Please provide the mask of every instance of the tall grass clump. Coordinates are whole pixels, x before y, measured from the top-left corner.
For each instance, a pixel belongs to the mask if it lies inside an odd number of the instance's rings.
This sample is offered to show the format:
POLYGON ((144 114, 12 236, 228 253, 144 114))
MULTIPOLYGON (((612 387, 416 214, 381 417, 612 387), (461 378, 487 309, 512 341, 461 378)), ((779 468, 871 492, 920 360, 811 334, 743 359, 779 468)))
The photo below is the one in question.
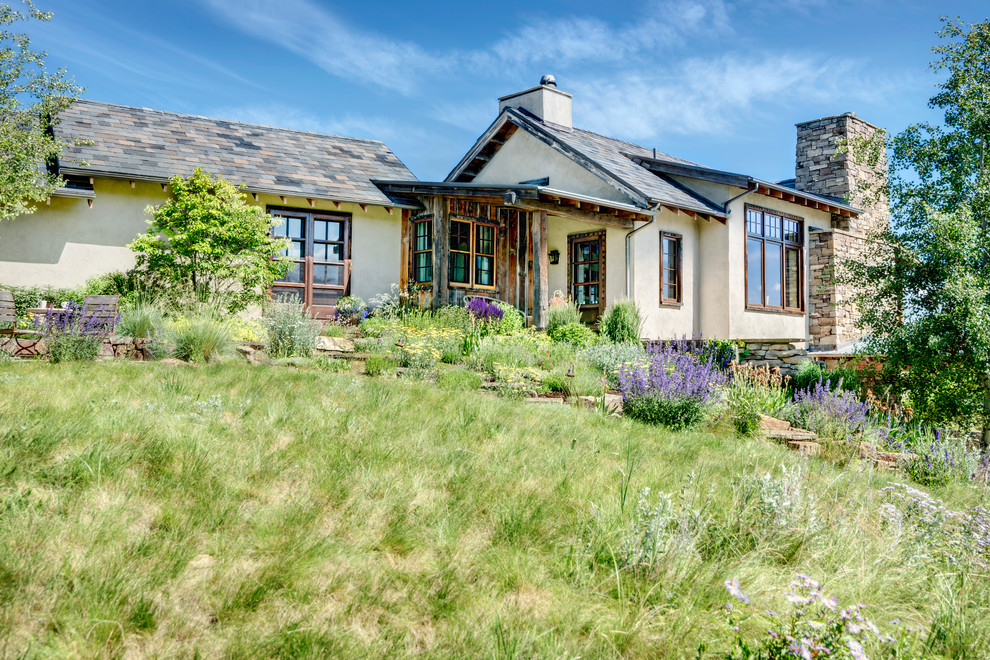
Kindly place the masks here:
POLYGON ((726 392, 726 402, 736 430, 742 435, 752 435, 759 427, 761 415, 779 417, 787 412, 790 402, 790 396, 779 368, 759 367, 743 364, 732 369, 732 380, 726 392))
POLYGON ((120 320, 115 333, 121 336, 139 338, 154 338, 161 330, 164 323, 164 318, 160 309, 154 304, 147 302, 139 302, 126 308, 122 311, 120 320))
POLYGON ((581 323, 580 313, 576 304, 560 291, 556 291, 548 304, 546 325, 545 329, 548 335, 552 337, 556 333, 557 329, 566 325, 579 324, 581 323))
POLYGON ((618 371, 621 365, 641 360, 645 355, 644 347, 639 341, 627 343, 617 343, 601 342, 586 348, 579 353, 579 357, 586 362, 599 374, 603 374, 614 388, 618 383, 618 371))
POLYGON ((625 343, 638 342, 641 336, 642 320, 641 314, 634 300, 624 299, 615 302, 608 308, 599 321, 599 331, 604 338, 613 343, 625 343))
POLYGON ((219 312, 206 308, 173 317, 165 325, 161 336, 167 352, 175 358, 192 362, 213 362, 231 352, 233 345, 231 328, 226 319, 219 312))
POLYGON ((266 330, 266 353, 272 358, 295 357, 309 357, 314 353, 321 328, 319 323, 311 319, 307 306, 282 300, 272 303, 268 308, 264 319, 266 330))

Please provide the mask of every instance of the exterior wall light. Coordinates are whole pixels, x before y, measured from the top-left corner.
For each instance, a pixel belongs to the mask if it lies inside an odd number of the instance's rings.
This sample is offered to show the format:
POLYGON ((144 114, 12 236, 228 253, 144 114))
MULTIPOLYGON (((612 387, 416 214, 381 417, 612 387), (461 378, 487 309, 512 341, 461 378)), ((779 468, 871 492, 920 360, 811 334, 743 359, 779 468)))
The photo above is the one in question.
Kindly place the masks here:
POLYGON ((550 250, 548 254, 549 259, 549 263, 554 265, 559 263, 560 255, 559 250, 550 250))

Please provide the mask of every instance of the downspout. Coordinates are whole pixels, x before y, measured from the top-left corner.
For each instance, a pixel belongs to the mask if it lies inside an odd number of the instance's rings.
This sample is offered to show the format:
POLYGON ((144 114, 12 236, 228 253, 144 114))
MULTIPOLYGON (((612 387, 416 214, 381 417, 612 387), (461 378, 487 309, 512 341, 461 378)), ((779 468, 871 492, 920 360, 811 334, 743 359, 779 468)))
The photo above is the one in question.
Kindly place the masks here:
POLYGON ((633 235, 652 224, 656 221, 657 212, 659 214, 660 203, 658 203, 650 209, 653 213, 650 220, 646 223, 628 232, 625 237, 625 253, 626 263, 625 286, 625 296, 628 300, 632 297, 631 290, 632 271, 631 252, 631 244, 630 240, 633 235))
POLYGON ((723 211, 727 214, 731 213, 729 208, 731 203, 751 193, 756 192, 759 186, 756 182, 751 179, 749 183, 751 187, 738 195, 735 196, 726 201, 723 205, 723 211))

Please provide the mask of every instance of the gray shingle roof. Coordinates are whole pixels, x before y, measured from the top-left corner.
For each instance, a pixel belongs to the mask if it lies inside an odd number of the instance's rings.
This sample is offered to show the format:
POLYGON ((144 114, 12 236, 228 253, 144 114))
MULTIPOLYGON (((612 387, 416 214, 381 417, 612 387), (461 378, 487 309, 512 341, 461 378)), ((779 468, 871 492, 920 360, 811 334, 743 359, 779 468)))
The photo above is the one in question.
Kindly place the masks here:
POLYGON ((68 148, 59 159, 64 172, 165 181, 175 175, 187 176, 197 167, 246 187, 251 191, 384 205, 391 205, 390 200, 372 183, 372 179, 416 179, 413 175, 382 142, 208 118, 81 99, 61 114, 57 131, 64 136, 86 140, 92 144, 68 148))
MULTIPOLYGON (((701 195, 687 189, 670 178, 651 172, 632 160, 633 157, 650 158, 661 158, 693 166, 693 162, 667 154, 657 153, 645 147, 577 128, 569 128, 544 121, 524 110, 510 107, 505 110, 474 146, 476 150, 495 127, 505 121, 510 121, 538 137, 547 138, 577 160, 584 161, 592 168, 599 170, 599 175, 642 205, 660 203, 703 212, 723 213, 723 209, 701 195)), ((448 180, 455 180, 471 160, 468 155, 456 169, 448 176, 448 180)))

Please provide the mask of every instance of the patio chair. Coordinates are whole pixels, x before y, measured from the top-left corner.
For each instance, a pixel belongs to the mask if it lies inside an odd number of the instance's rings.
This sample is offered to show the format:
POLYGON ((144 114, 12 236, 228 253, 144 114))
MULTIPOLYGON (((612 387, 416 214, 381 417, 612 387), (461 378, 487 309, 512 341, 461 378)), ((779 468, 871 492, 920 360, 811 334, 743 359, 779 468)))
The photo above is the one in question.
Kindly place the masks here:
POLYGON ((89 295, 84 297, 83 304, 82 324, 84 328, 95 330, 100 327, 112 333, 117 321, 119 295, 89 295))
POLYGON ((0 336, 37 336, 39 333, 33 330, 21 329, 17 328, 17 317, 13 293, 8 290, 4 290, 0 289, 0 336))

